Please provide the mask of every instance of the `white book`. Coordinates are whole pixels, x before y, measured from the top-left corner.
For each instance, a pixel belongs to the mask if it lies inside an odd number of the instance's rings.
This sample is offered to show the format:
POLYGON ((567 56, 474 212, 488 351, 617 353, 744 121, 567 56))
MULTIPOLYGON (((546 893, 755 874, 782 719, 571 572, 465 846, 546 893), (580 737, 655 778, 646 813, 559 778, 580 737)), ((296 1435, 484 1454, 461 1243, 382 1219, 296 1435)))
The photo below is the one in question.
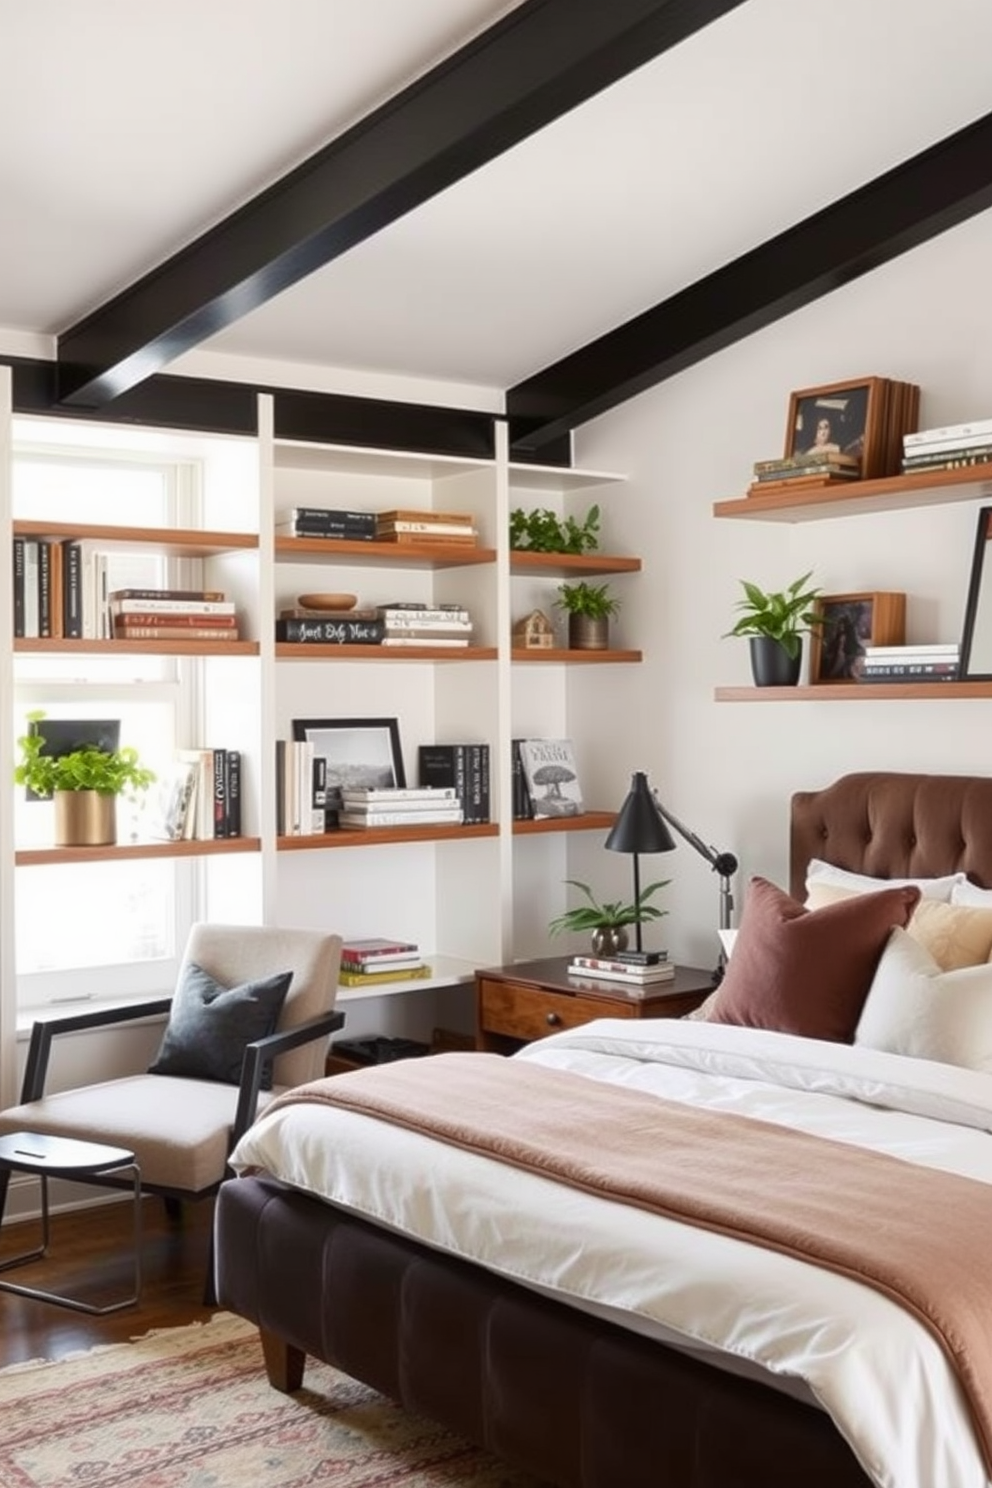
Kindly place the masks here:
POLYGON ((974 444, 992 443, 992 417, 961 424, 923 430, 905 434, 903 438, 903 445, 906 452, 919 453, 927 447, 954 446, 963 446, 967 440, 974 444))
POLYGON ((236 613, 236 604, 232 601, 193 601, 174 599, 120 599, 108 601, 111 615, 154 613, 194 615, 230 615, 236 613))
POLYGON ((437 807, 423 810, 409 811, 395 811, 385 810, 373 812, 355 812, 344 810, 338 815, 341 826, 360 827, 421 825, 428 824, 461 824, 463 813, 459 806, 449 808, 437 807))
POLYGON ((391 520, 376 523, 378 530, 387 532, 447 535, 475 535, 477 530, 473 525, 453 522, 428 522, 403 519, 391 520))
POLYGON ((616 980, 640 987, 656 984, 674 979, 674 968, 670 967, 666 969, 652 968, 652 975, 635 975, 628 971, 622 972, 595 970, 572 963, 567 970, 569 975, 595 980, 616 980))
POLYGON ((380 804, 394 805, 409 801, 413 803, 425 801, 435 803, 448 800, 457 800, 457 791, 452 787, 356 787, 342 788, 342 799, 345 804, 371 805, 380 804))
POLYGON ((415 635, 387 634, 379 644, 386 648, 427 647, 465 648, 470 644, 469 636, 452 636, 447 634, 415 635))
POLYGON ((387 633, 405 633, 411 631, 427 631, 443 633, 470 632, 474 626, 470 619, 452 618, 425 618, 415 614, 407 616, 388 615, 383 617, 387 633))
POLYGON ((923 643, 898 646, 869 645, 865 647, 865 659, 880 661, 884 660, 901 661, 911 657, 934 658, 956 658, 959 654, 960 648, 958 643, 923 643))
POLYGON ((450 622, 455 621, 467 622, 471 619, 469 610, 460 606, 444 606, 432 607, 416 605, 387 605, 376 606, 378 616, 390 623, 417 625, 427 622, 442 621, 450 622))
POLYGON ((24 638, 38 638, 40 634, 39 573, 39 542, 35 539, 26 539, 24 545, 24 638))
POLYGON ((214 835, 214 815, 213 798, 214 776, 214 750, 209 748, 177 749, 177 760, 191 764, 195 767, 197 775, 192 814, 192 835, 197 840, 211 840, 214 835))

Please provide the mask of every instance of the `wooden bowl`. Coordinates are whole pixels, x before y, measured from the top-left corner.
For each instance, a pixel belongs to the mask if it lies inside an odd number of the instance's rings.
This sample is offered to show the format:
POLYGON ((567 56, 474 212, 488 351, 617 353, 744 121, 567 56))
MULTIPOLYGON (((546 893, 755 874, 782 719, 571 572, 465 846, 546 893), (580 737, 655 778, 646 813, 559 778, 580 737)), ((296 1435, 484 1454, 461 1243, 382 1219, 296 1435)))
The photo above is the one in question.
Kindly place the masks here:
POLYGON ((350 593, 310 593, 298 596, 298 605, 302 608, 317 611, 339 611, 352 609, 357 603, 357 595, 350 593))

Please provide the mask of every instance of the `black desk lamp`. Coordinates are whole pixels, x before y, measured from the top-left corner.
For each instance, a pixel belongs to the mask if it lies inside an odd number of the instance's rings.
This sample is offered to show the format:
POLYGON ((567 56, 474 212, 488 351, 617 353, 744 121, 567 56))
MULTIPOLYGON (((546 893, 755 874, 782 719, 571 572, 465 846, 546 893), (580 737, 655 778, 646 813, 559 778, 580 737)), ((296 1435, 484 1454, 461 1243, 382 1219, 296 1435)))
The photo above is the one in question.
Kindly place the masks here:
MULTIPOLYGON (((733 904, 731 880, 739 865, 736 857, 730 852, 720 852, 704 843, 699 836, 691 831, 660 803, 656 794, 652 796, 654 805, 659 815, 708 862, 719 878, 720 886, 719 929, 724 930, 730 929, 733 904)), ((713 980, 718 981, 722 978, 726 957, 721 949, 719 962, 713 980)))
MULTIPOLYGON (((647 775, 639 771, 633 774, 630 789, 605 843, 606 849, 633 854, 634 904, 639 905, 640 896, 639 854, 674 850, 676 845, 668 829, 648 784, 647 775)), ((635 940, 637 953, 642 951, 642 933, 640 918, 635 921, 635 940)))

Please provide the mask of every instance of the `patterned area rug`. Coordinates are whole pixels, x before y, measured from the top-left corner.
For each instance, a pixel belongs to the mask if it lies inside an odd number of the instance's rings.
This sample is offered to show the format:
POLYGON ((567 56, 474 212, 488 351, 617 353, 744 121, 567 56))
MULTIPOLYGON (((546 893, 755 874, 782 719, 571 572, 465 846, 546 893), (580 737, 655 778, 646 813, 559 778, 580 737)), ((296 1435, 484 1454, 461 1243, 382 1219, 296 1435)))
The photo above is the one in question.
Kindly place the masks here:
POLYGON ((221 1313, 207 1324, 155 1332, 132 1343, 99 1348, 64 1360, 16 1365, 0 1371, 0 1488, 264 1488, 475 1488, 545 1488, 536 1479, 514 1470, 429 1422, 414 1416, 328 1366, 308 1360, 303 1390, 289 1397, 268 1386, 255 1329, 242 1320, 221 1313))

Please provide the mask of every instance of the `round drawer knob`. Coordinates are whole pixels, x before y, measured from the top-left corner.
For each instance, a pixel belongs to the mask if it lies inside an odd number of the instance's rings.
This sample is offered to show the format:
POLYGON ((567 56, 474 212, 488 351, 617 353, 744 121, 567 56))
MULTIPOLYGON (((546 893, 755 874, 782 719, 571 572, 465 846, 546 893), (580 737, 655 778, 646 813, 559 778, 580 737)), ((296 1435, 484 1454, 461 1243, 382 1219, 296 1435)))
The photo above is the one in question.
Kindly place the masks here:
POLYGON ((546 1014, 546 1022, 548 1026, 558 1026, 561 1022, 561 1018, 559 1014, 553 1011, 546 1014))

